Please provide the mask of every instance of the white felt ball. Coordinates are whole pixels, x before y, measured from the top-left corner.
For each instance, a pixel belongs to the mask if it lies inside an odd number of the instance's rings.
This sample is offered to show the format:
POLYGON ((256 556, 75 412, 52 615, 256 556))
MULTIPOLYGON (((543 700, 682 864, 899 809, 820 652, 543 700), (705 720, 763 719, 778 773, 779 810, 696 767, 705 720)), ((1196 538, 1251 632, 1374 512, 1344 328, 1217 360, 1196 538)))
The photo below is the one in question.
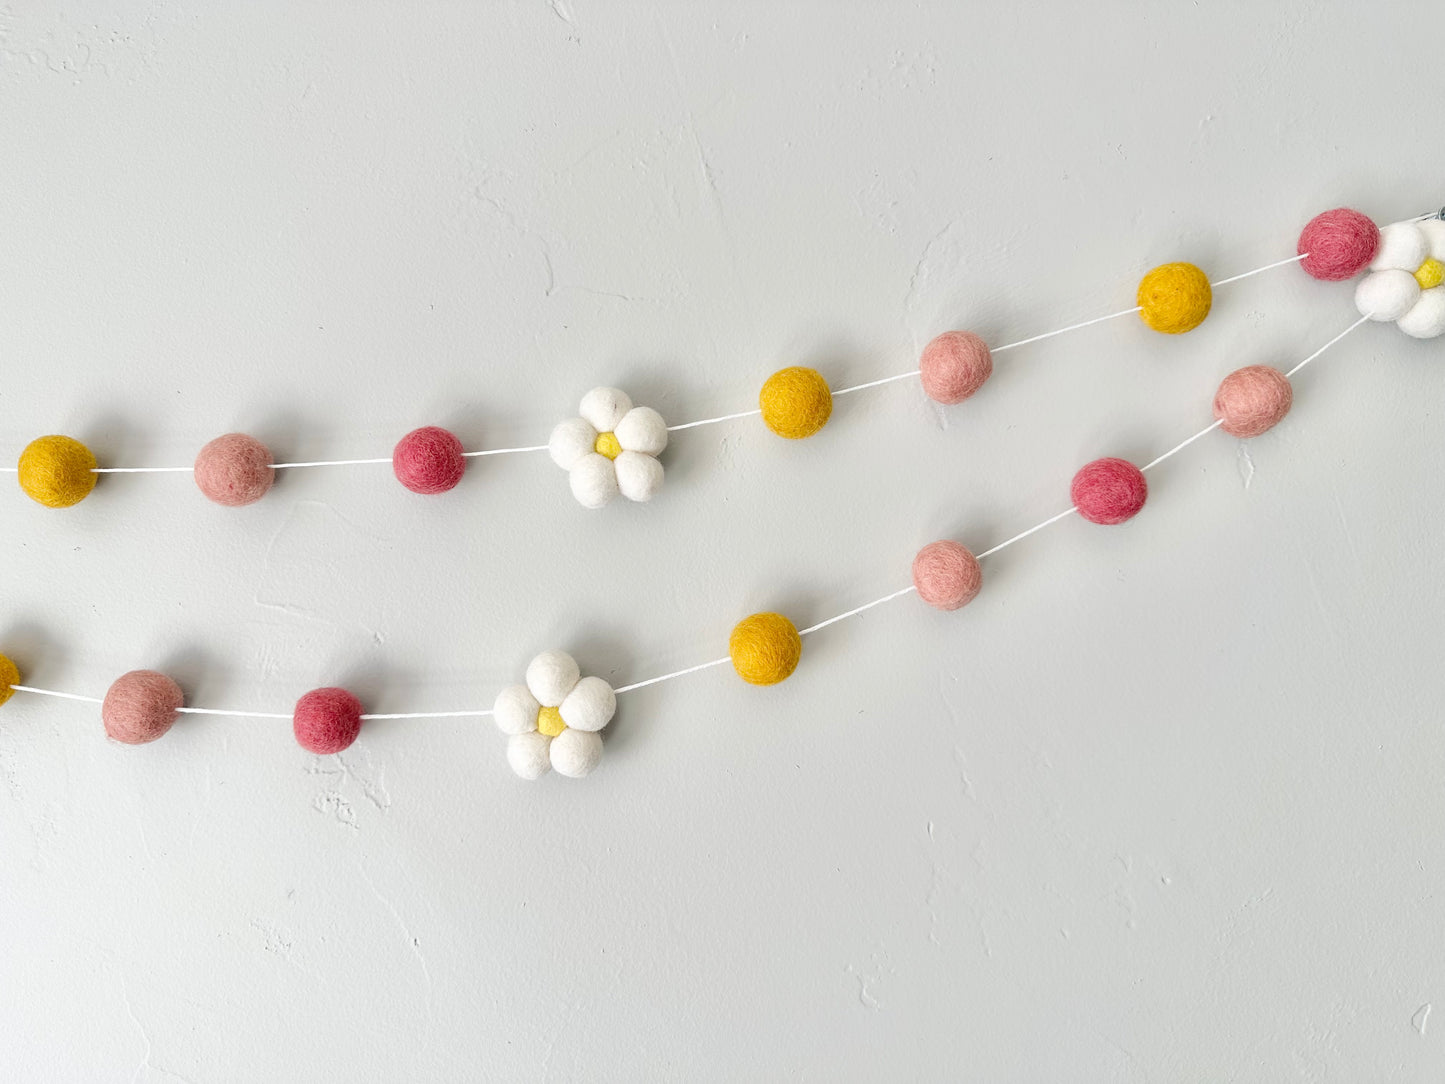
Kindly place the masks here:
POLYGON ((1410 272, 1395 269, 1367 273, 1356 288, 1355 301, 1358 311, 1363 315, 1369 315, 1376 321, 1395 321, 1411 309, 1420 296, 1420 285, 1410 272))
POLYGON ((600 730, 610 722, 616 711, 615 691, 605 680, 595 676, 582 677, 563 701, 559 709, 563 720, 567 727, 581 731, 592 732, 600 730))
POLYGON ((570 469, 569 476, 570 488, 577 501, 585 507, 592 509, 604 507, 619 491, 617 472, 613 460, 595 452, 585 456, 570 469))
POLYGON ((570 470, 585 456, 594 452, 598 432, 584 419, 579 417, 566 420, 555 427, 549 439, 548 450, 553 461, 564 470, 570 470))
POLYGON ((1380 231, 1380 242, 1374 259, 1369 266, 1371 270, 1402 269, 1413 272, 1426 257, 1428 249, 1427 237, 1415 223, 1402 222, 1383 226, 1380 231))
POLYGON ((567 695, 579 682, 580 670, 575 660, 567 653, 553 650, 539 654, 529 664, 526 671, 526 686, 542 707, 559 707, 567 695))
POLYGON ((560 774, 568 777, 579 778, 590 774, 600 760, 603 744, 599 734, 568 728, 552 740, 550 751, 551 766, 560 774))
POLYGON ((1420 339, 1436 338, 1445 332, 1445 287, 1437 287, 1423 292, 1416 304, 1403 316, 1399 318, 1397 326, 1407 334, 1420 339))
POLYGON ((655 457, 638 452, 622 451, 613 463, 616 482, 622 495, 633 501, 641 502, 650 500, 661 487, 664 477, 664 468, 655 457))
POLYGON ((632 408, 632 403, 628 395, 619 389, 603 387, 593 389, 584 395, 579 408, 579 414, 600 432, 612 432, 623 418, 632 408))
POLYGON ((524 685, 514 685, 503 689, 498 695, 494 704, 494 719, 501 732, 508 734, 521 734, 537 730, 538 713, 541 706, 524 685))
POLYGON ((616 426, 615 435, 624 450, 656 455, 665 449, 668 441, 668 432, 665 421, 657 411, 649 407, 639 406, 629 411, 616 426))
POLYGON ((549 744, 553 740, 538 732, 533 732, 514 735, 508 740, 507 755, 508 762, 515 774, 525 779, 532 780, 538 779, 548 771, 550 765, 549 744))
POLYGON ((1437 219, 1431 219, 1418 224, 1418 228, 1427 238, 1429 253, 1430 257, 1445 262, 1445 221, 1437 219))

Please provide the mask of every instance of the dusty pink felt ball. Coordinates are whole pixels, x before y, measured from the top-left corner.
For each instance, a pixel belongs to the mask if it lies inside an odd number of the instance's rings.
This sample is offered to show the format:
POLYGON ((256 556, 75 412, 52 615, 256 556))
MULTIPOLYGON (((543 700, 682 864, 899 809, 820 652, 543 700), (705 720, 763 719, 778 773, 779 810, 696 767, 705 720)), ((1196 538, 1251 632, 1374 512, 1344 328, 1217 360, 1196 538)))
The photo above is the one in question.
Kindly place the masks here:
POLYGON ((981 587, 981 572, 978 560, 966 547, 949 540, 941 540, 928 544, 919 551, 912 564, 912 578, 920 598, 929 605, 942 610, 952 611, 961 608, 977 596, 981 587))
POLYGON ((273 485, 275 477, 272 454, 263 443, 246 434, 230 433, 210 441, 199 452, 194 465, 194 479, 204 495, 214 502, 228 506, 241 506, 255 502, 265 495, 273 485))
POLYGON ((989 348, 979 336, 967 331, 949 331, 936 337, 924 348, 920 362, 920 374, 925 393, 936 402, 951 405, 961 402, 974 394, 991 375, 993 366, 989 348))
POLYGON ((430 426, 417 429, 404 436, 394 449, 393 464, 395 476, 408 489, 419 494, 438 494, 454 488, 462 478, 466 465, 462 444, 454 434, 440 427, 430 426))
POLYGON ((1136 515, 1143 506, 1147 496, 1147 484, 1143 474, 1133 463, 1117 458, 1101 458, 1086 465, 1077 472, 1071 484, 1071 499, 1081 515, 1091 522, 1104 525, 1112 525, 1124 522, 1136 515))
POLYGON ((294 709, 293 724, 296 739, 303 748, 318 754, 330 754, 340 752, 350 746, 358 735, 361 726, 362 704, 353 694, 341 688, 328 687, 310 691, 299 699, 294 709))
POLYGON ((136 670, 124 674, 111 685, 104 698, 101 710, 103 724, 108 737, 118 742, 134 745, 155 741, 166 733, 178 717, 178 709, 184 704, 182 691, 172 679, 158 672, 147 670, 136 670))
POLYGON ((1373 260, 1380 242, 1380 230, 1368 217, 1356 211, 1345 208, 1338 208, 1321 213, 1307 223, 1299 238, 1297 253, 1306 256, 1300 263, 1306 272, 1317 279, 1328 281, 1338 281, 1351 278, 1361 271, 1373 260))
POLYGON ((1268 366, 1256 365, 1239 369, 1224 378, 1215 396, 1213 408, 1215 418, 1221 421, 1221 428, 1231 435, 1242 438, 1255 437, 1269 430, 1287 414, 1292 404, 1292 387, 1285 373, 1268 366))

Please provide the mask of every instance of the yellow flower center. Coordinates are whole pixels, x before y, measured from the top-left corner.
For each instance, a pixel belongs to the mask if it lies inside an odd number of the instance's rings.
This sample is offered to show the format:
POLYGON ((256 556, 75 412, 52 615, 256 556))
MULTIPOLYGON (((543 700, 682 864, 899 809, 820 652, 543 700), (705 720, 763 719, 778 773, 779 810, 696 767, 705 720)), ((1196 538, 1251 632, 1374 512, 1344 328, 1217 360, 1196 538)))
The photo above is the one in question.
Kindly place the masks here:
POLYGON ((539 712, 537 722, 537 728, 539 732, 548 737, 555 737, 561 734, 566 728, 558 707, 542 707, 539 712))
POLYGON ((1415 272, 1414 276, 1422 290, 1437 287, 1445 280, 1445 263, 1433 258, 1425 260, 1415 272))
POLYGON ((623 450, 615 434, 611 431, 599 433, 594 445, 594 450, 610 460, 615 460, 623 450))

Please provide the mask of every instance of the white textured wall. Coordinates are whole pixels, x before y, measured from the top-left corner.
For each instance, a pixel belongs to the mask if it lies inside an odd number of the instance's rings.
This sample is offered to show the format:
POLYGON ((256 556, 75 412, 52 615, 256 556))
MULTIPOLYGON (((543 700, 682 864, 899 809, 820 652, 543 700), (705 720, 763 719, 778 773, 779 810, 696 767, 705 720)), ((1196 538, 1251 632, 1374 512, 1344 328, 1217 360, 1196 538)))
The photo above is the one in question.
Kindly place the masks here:
MULTIPOLYGON (((1245 449, 1218 432, 1158 470, 1146 513, 1117 530, 1070 519, 988 561, 984 595, 953 616, 904 599, 813 637, 794 679, 760 692, 720 670, 627 695, 594 777, 520 784, 490 723, 376 723, 340 758, 304 755, 283 722, 190 719, 144 749, 108 745, 90 707, 18 696, 0 711, 0 1078, 16 1080, 904 1079, 1002 1081, 1438 1081, 1445 1070, 1445 979, 1445 735, 1440 728, 1445 347, 1370 325, 1304 372, 1288 423, 1245 449)), ((1182 257, 1225 276, 1290 254, 1305 219, 1342 202, 1386 221, 1445 203, 1441 27, 1436 3, 1055 4, 344 4, 12 3, 0 12, 0 433, 5 459, 41 432, 72 432, 112 464, 185 464, 212 435, 244 428, 290 459, 380 455, 414 425, 448 424, 472 446, 537 442, 594 383, 617 383, 676 422, 748 407, 773 368, 813 363, 839 385, 905 370, 933 332, 964 325, 1002 342, 1127 306, 1143 269, 1182 257)), ((734 619, 773 606, 808 624, 904 585, 913 551, 944 534, 982 549, 1060 509, 1073 470, 1098 454, 1148 459, 1206 423, 1216 381, 1239 364, 1298 360, 1354 318, 1349 286, 1318 284, 1291 267, 1220 290, 1209 322, 1178 340, 1126 319, 1006 354, 976 400, 945 412, 906 382, 843 400, 823 435, 795 446, 746 421, 676 435, 659 500, 586 515, 546 457, 482 460, 445 499, 407 495, 384 467, 296 473, 250 510, 209 506, 182 475, 110 477, 77 509, 51 513, 0 484, 0 644, 37 684, 98 696, 120 671, 148 665, 177 675, 194 704, 283 711, 310 686, 349 683, 379 712, 485 706, 539 648, 563 646, 618 685, 720 655, 734 619)))

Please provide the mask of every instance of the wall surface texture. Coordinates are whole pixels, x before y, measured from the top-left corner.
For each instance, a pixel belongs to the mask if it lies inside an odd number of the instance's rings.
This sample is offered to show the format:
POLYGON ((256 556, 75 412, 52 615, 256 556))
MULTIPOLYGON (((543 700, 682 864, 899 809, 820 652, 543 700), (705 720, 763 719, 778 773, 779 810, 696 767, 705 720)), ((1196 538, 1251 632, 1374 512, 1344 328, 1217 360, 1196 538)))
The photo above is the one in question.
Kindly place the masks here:
MULTIPOLYGON (((809 637, 795 677, 760 691, 722 667, 625 695, 592 777, 520 782, 490 721, 375 722, 340 756, 305 754, 283 720, 189 718, 145 748, 107 743, 94 705, 18 695, 0 711, 0 1079, 17 1081, 904 1080, 1145 1082, 1440 1081, 1445 1069, 1445 732, 1443 728, 1445 345, 1369 324, 1303 371, 1285 424, 1247 445, 1216 431, 1155 470, 1144 514, 1112 529, 1069 518, 985 561, 984 593, 953 615, 905 597, 809 637)), ((1146 268, 1183 258, 1222 278, 1290 255, 1308 217, 1342 203, 1389 222, 1445 203, 1444 57, 1436 2, 622 3, 204 4, 13 1, 0 10, 0 462, 44 432, 75 434, 110 465, 183 465, 220 432, 252 431, 288 461, 383 456, 413 426, 444 424, 473 448, 537 444, 594 384, 617 384, 676 423, 746 409, 776 367, 814 365, 837 387, 907 371, 934 333, 967 326, 999 344, 1128 307, 1146 268)), ((787 443, 751 418, 674 434, 657 500, 584 512, 544 454, 479 459, 446 497, 408 494, 385 465, 289 472, 262 503, 237 511, 206 503, 185 474, 112 475, 71 511, 42 509, 0 475, 0 643, 32 684, 93 696, 137 666, 174 674, 192 704, 284 712, 307 688, 346 684, 379 713, 486 707, 539 650, 559 646, 617 686, 718 657, 741 615, 780 608, 806 626, 907 585, 913 552, 943 536, 982 550, 1064 508, 1073 470, 1102 454, 1146 461, 1207 424, 1218 379, 1244 363, 1293 364, 1355 319, 1350 290, 1286 267, 1225 287, 1197 332, 1161 337, 1130 316, 999 355, 994 379, 964 406, 937 408, 911 379, 843 398, 820 436, 787 443)))

